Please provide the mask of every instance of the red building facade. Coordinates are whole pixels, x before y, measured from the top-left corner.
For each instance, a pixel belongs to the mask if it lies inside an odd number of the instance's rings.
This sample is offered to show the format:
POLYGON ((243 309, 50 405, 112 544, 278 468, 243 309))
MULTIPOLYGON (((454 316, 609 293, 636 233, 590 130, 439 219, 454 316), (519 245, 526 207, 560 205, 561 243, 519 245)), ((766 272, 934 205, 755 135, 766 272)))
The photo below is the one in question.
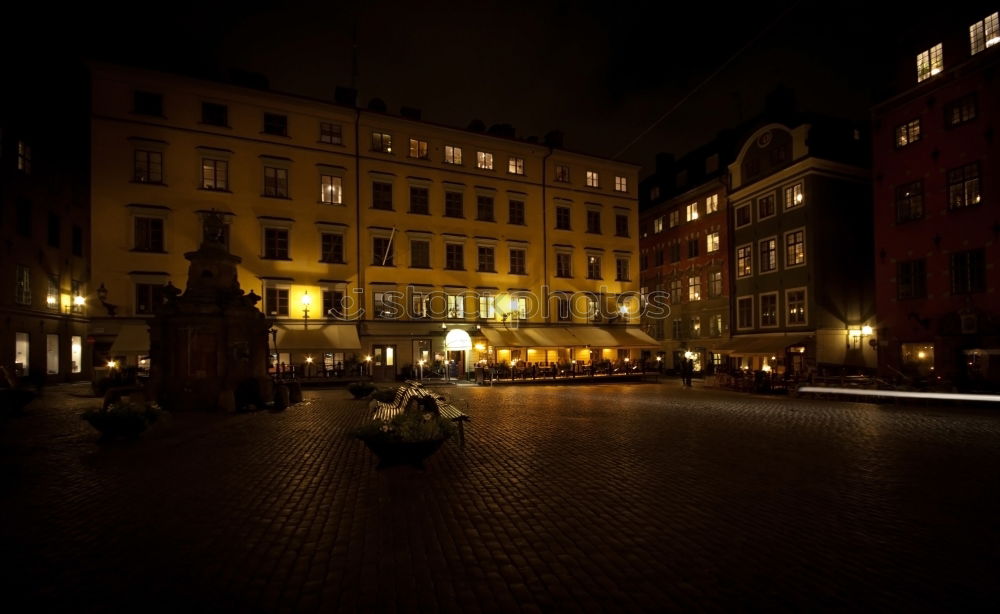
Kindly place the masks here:
POLYGON ((958 387, 992 387, 1000 380, 1000 263, 1000 201, 996 176, 1000 144, 994 123, 1000 115, 1000 86, 995 79, 1000 65, 1000 33, 997 12, 987 16, 977 16, 916 47, 908 67, 911 88, 875 107, 873 141, 875 246, 878 356, 881 375, 906 381, 939 380, 958 387))

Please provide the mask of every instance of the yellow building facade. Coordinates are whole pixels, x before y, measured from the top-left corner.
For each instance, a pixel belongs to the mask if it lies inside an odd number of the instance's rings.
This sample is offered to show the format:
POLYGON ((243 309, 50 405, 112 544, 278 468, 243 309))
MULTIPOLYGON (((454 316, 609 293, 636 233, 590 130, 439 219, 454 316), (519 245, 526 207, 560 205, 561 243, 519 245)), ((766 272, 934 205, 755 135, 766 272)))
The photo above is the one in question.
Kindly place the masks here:
POLYGON ((240 286, 262 297, 261 309, 276 321, 271 338, 278 369, 293 367, 308 375, 339 373, 391 378, 450 368, 453 375, 465 374, 476 365, 524 362, 544 364, 636 359, 653 341, 627 324, 638 324, 637 167, 530 142, 436 125, 415 119, 276 93, 104 65, 93 65, 91 202, 93 226, 93 281, 106 289, 105 313, 91 320, 96 352, 139 362, 145 355, 145 320, 152 315, 164 284, 171 283, 183 290, 188 274, 184 253, 198 249, 206 213, 214 211, 225 217, 230 252, 241 257, 240 286))

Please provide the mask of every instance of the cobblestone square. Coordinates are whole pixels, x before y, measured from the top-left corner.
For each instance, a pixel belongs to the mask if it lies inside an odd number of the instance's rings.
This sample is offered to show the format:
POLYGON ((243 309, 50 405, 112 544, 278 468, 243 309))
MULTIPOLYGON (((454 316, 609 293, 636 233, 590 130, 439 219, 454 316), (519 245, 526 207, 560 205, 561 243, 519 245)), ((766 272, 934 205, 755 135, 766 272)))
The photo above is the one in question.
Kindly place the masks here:
POLYGON ((20 416, 3 418, 0 434, 0 531, 9 611, 433 611, 478 612, 728 610, 997 611, 1000 564, 1000 413, 989 408, 913 407, 754 396, 702 388, 684 389, 675 383, 447 389, 471 416, 464 450, 451 440, 420 471, 406 467, 375 471, 376 459, 346 432, 365 419, 366 405, 341 390, 305 391, 305 402, 283 411, 233 415, 176 414, 135 443, 103 444, 77 414, 98 402, 80 385, 55 387, 20 416))

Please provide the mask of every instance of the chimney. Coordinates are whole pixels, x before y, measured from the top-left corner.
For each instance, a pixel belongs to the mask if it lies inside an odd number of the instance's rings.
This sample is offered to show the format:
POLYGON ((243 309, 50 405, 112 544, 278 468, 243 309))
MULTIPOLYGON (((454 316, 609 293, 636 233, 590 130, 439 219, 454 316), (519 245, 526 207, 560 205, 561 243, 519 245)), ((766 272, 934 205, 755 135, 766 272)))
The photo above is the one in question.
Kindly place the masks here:
POLYGON ((352 107, 356 107, 358 94, 357 90, 353 88, 342 86, 336 86, 334 95, 334 99, 337 104, 352 107))
POLYGON ((405 106, 400 107, 400 114, 402 117, 418 121, 421 120, 421 110, 417 108, 405 106))

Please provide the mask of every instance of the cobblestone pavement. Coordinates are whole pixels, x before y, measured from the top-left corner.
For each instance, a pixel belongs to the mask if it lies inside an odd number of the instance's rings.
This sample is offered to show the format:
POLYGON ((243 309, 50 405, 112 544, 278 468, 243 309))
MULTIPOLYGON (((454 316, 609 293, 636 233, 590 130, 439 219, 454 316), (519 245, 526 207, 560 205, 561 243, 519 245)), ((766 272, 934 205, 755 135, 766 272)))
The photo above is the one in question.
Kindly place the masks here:
POLYGON ((471 413, 465 450, 450 441, 428 463, 425 472, 405 467, 376 471, 374 456, 344 433, 364 419, 365 403, 351 400, 344 390, 306 391, 306 401, 283 412, 234 415, 177 414, 133 444, 101 445, 77 413, 99 401, 78 395, 82 385, 53 388, 23 415, 0 420, 0 497, 4 595, 10 611, 432 611, 477 612, 725 610, 778 611, 806 609, 996 611, 1000 603, 1000 410, 836 403, 683 388, 672 383, 451 389, 471 413))

